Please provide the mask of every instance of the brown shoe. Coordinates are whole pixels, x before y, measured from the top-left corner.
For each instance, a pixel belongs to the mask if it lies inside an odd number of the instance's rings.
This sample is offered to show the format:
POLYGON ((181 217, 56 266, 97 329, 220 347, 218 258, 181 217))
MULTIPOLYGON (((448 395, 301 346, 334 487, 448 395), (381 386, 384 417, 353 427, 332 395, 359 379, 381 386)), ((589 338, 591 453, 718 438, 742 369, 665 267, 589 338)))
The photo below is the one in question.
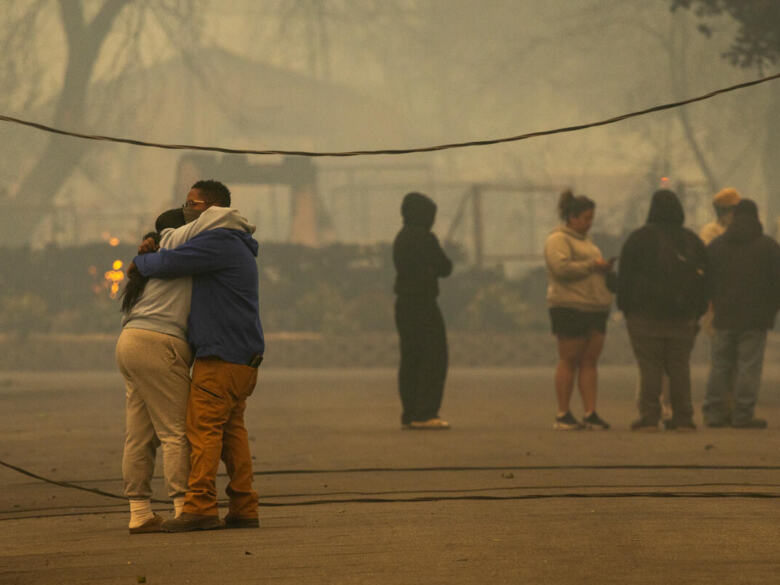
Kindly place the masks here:
POLYGON ((634 421, 630 424, 630 428, 632 431, 645 432, 659 432, 658 422, 652 422, 642 418, 641 418, 634 421))
POLYGON ((229 514, 224 517, 224 526, 226 529, 243 528, 259 528, 260 525, 258 517, 240 517, 229 514))
POLYGON ((409 426, 410 430, 449 430, 451 425, 447 422, 437 417, 423 421, 412 421, 409 426))
POLYGON ((129 528, 129 534, 138 534, 157 533, 162 532, 162 524, 166 521, 163 517, 155 513, 154 513, 153 517, 148 520, 141 525, 133 528, 129 528))
POLYGON ((199 515, 186 513, 182 513, 178 518, 166 520, 162 525, 162 531, 170 533, 203 530, 211 530, 224 528, 224 524, 220 519, 218 515, 199 515))

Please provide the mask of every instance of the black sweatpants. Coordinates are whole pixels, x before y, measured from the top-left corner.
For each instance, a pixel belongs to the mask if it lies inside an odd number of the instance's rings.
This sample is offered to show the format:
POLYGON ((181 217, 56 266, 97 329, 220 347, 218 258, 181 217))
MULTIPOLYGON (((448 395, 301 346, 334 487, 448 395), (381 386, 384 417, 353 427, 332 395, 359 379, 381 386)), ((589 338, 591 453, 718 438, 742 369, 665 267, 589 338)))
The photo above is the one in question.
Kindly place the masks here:
POLYGON ((401 418, 402 424, 431 419, 439 416, 448 364, 447 342, 443 318, 435 298, 401 295, 396 298, 395 311, 395 318, 400 340, 399 388, 403 411, 401 418))

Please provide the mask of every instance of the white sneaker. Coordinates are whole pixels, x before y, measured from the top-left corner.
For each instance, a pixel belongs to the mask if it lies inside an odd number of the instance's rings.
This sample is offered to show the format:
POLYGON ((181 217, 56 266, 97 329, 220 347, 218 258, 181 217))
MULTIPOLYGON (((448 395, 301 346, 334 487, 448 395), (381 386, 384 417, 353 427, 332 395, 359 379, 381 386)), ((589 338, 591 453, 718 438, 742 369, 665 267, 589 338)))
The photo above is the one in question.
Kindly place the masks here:
POLYGON ((446 430, 450 429, 450 424, 447 422, 437 417, 423 421, 414 421, 409 424, 409 429, 414 430, 446 430))

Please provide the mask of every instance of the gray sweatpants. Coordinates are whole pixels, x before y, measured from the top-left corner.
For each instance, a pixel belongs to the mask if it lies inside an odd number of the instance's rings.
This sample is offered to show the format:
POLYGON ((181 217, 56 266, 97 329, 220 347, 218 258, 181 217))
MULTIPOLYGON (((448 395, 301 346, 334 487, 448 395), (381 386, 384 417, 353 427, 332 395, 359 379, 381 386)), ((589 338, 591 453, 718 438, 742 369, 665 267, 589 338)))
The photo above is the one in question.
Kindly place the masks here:
POLYGON ((190 384, 191 349, 186 341, 177 337, 142 329, 125 328, 120 335, 116 348, 116 359, 126 384, 126 434, 122 465, 125 495, 132 499, 150 499, 152 492, 150 483, 154 472, 157 445, 162 445, 164 475, 170 498, 186 494, 190 463, 190 449, 186 436, 186 413, 190 384))

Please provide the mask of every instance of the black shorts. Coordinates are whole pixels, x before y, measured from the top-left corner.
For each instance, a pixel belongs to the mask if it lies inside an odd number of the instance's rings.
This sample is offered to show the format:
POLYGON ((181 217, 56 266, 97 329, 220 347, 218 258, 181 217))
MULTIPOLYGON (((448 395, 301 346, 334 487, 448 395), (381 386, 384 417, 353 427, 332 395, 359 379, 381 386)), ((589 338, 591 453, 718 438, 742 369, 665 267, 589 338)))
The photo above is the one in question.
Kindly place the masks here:
POLYGON ((552 326, 552 331, 554 335, 562 337, 587 337, 592 330, 596 330, 602 333, 606 333, 606 324, 609 312, 589 312, 568 308, 554 307, 549 309, 552 326))

